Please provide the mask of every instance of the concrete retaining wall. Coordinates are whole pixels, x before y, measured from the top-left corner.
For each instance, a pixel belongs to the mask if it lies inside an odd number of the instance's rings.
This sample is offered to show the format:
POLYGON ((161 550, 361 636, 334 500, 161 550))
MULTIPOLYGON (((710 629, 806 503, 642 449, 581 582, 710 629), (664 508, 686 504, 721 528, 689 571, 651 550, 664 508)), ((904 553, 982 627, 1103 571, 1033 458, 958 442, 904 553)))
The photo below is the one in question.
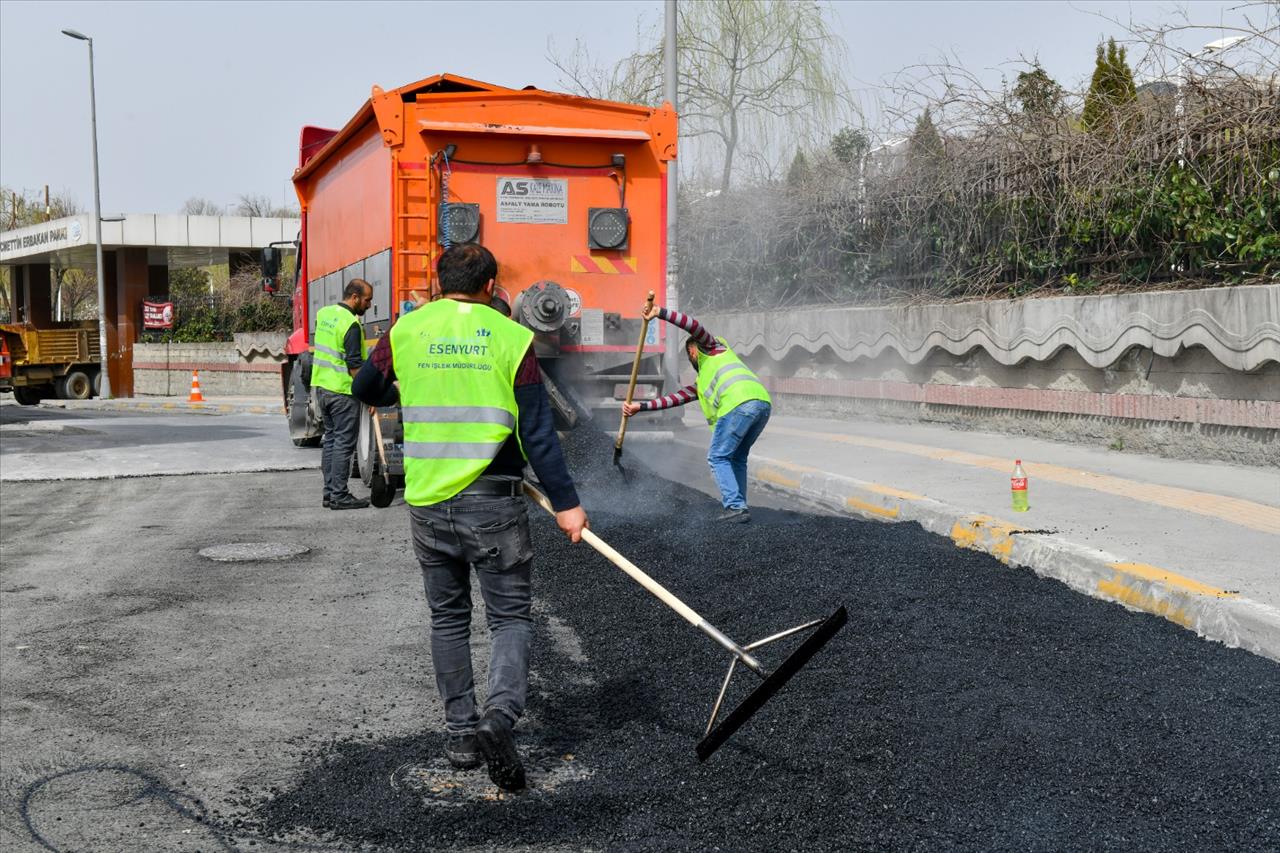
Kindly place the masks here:
POLYGON ((714 332, 721 335, 763 376, 781 407, 796 413, 851 414, 933 421, 1105 444, 1116 448, 1254 464, 1280 465, 1280 284, 1190 291, 880 308, 843 308, 701 317, 714 332))
POLYGON ((133 349, 134 387, 136 396, 186 396, 190 391, 192 372, 198 370, 202 394, 207 398, 222 396, 261 396, 278 397, 281 393, 281 365, 284 361, 284 333, 237 334, 235 342, 192 344, 135 344, 133 349))

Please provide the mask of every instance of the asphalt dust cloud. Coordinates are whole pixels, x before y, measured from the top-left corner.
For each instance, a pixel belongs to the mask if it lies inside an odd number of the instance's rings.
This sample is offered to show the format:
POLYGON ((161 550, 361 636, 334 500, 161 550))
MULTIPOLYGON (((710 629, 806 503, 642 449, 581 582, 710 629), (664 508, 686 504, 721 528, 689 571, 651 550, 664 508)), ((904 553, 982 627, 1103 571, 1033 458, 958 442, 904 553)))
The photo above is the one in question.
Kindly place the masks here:
MULTIPOLYGON (((290 787, 270 795, 246 788, 239 829, 278 839, 323 841, 342 849, 852 850, 1275 849, 1280 846, 1280 665, 1205 641, 1171 623, 1088 598, 903 523, 896 525, 758 510, 752 525, 717 526, 715 501, 647 474, 635 456, 627 454, 628 481, 612 465, 611 437, 579 431, 565 447, 595 531, 728 635, 744 643, 848 606, 850 624, 704 766, 693 754, 728 661, 726 654, 584 544, 568 544, 545 515, 535 512, 537 622, 530 704, 516 739, 535 776, 527 793, 500 798, 482 769, 466 773, 447 770, 435 720, 417 736, 336 742, 312 757, 290 787), (574 656, 553 635, 568 626, 576 637, 574 656)), ((777 665, 801 640, 763 648, 765 666, 777 665)), ((753 686, 739 675, 730 708, 753 686)))

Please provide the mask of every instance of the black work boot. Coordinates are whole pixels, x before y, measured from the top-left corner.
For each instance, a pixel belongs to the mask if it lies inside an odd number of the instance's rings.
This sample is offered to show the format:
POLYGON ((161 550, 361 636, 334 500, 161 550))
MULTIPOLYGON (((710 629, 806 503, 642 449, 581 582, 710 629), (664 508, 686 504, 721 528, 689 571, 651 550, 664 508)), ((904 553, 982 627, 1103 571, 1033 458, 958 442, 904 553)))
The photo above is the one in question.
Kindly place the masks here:
POLYGON ((329 503, 329 508, 333 510, 342 510, 368 508, 370 504, 369 500, 347 495, 347 496, 331 499, 329 503))
POLYGON ((490 778, 503 791, 520 791, 526 786, 525 772, 515 747, 512 731, 512 724, 505 715, 494 709, 489 709, 477 726, 476 735, 480 750, 487 764, 490 778))
POLYGON ((475 734, 454 735, 450 734, 447 738, 445 749, 446 756, 453 767, 460 770, 469 770, 478 767, 482 760, 477 738, 475 734))
POLYGON ((735 509, 728 509, 717 517, 717 522, 734 523, 747 523, 751 521, 750 511, 746 508, 737 508, 735 509))

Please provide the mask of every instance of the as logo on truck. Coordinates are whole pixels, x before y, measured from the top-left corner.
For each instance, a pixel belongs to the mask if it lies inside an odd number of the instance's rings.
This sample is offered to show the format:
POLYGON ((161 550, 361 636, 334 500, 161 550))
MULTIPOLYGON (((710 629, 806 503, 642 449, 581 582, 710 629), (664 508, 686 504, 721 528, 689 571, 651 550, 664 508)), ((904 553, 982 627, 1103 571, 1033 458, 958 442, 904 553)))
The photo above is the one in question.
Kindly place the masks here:
POLYGON ((497 182, 497 222, 503 223, 546 224, 568 224, 568 179, 510 177, 498 177, 497 182))

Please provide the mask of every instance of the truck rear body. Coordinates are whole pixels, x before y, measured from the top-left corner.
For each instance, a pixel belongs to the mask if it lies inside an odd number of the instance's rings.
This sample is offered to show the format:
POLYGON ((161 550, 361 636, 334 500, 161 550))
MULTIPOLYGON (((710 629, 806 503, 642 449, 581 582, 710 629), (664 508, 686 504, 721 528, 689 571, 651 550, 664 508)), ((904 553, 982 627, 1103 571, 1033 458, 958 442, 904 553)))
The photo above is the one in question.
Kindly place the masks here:
MULTIPOLYGON (((307 353, 317 310, 340 300, 345 284, 358 277, 374 286, 374 304, 362 319, 370 342, 384 335, 401 312, 438 294, 435 264, 449 242, 477 242, 492 250, 499 263, 498 289, 514 309, 513 318, 536 331, 536 353, 559 383, 570 387, 580 409, 617 409, 616 385, 627 381, 640 330, 640 310, 650 289, 664 302, 666 274, 666 174, 676 154, 676 116, 674 111, 586 99, 532 89, 512 89, 441 74, 386 93, 375 87, 371 98, 340 131, 304 128, 294 180, 301 207, 302 225, 299 286, 294 298, 294 329, 287 349, 292 358, 307 353)), ((651 323, 641 373, 645 397, 661 392, 663 324, 651 323)))

